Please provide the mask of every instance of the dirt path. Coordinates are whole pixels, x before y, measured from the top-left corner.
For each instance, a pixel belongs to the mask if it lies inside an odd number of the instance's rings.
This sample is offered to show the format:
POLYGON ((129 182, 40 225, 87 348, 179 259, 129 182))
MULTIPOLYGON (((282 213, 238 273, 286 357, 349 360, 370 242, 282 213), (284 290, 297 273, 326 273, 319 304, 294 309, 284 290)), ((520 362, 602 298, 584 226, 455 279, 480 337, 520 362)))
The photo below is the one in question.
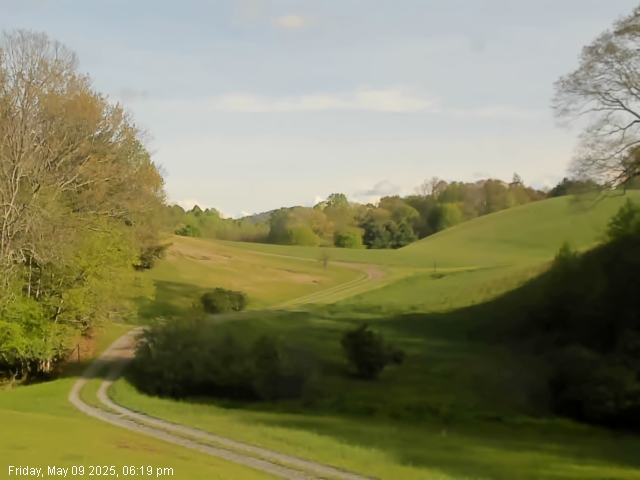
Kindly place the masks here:
MULTIPOLYGON (((68 400, 82 412, 93 417, 120 427, 227 460, 287 479, 310 479, 329 478, 343 480, 363 480, 369 478, 337 468, 235 441, 231 439, 153 417, 128 409, 112 401, 108 394, 109 386, 119 378, 134 355, 135 337, 143 327, 139 327, 119 338, 86 370, 70 391, 68 400), (109 411, 90 406, 81 399, 80 393, 83 387, 88 381, 102 373, 107 368, 106 379, 102 383, 97 394, 99 400, 109 411)), ((288 302, 282 306, 298 305, 321 299, 326 295, 342 294, 354 287, 366 282, 379 281, 384 277, 384 272, 375 265, 341 263, 342 266, 358 269, 365 273, 365 277, 310 295, 288 302)))
POLYGON ((82 412, 90 416, 117 426, 207 454, 218 457, 287 479, 299 479, 303 480, 317 478, 302 472, 260 459, 240 454, 230 450, 218 448, 167 432, 160 429, 136 422, 134 418, 119 414, 115 414, 90 406, 82 401, 80 397, 80 391, 87 381, 99 374, 106 366, 111 365, 111 369, 109 373, 113 378, 119 376, 126 365, 126 359, 113 363, 122 353, 130 350, 129 346, 132 342, 133 334, 127 334, 115 342, 106 352, 87 369, 83 375, 74 385, 68 397, 70 402, 82 412))

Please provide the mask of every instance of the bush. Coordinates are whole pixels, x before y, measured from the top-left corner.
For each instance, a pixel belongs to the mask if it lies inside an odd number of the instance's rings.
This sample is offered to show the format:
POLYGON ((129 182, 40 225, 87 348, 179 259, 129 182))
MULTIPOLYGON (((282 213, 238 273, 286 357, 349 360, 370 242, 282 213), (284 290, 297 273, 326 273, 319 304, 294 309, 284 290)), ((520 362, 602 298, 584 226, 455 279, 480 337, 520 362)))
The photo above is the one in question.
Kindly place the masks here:
POLYGON ((629 199, 626 202, 618 211, 609 224, 607 234, 610 239, 618 239, 627 236, 636 236, 640 235, 640 205, 636 204, 629 199))
POLYGON ((632 426, 640 421, 640 383, 638 379, 638 372, 620 357, 600 355, 580 345, 573 345, 562 350, 554 362, 555 368, 550 383, 553 406, 557 413, 585 421, 613 426, 632 426))
POLYGON ((180 398, 199 396, 210 396, 244 400, 271 400, 297 398, 303 395, 307 382, 314 374, 314 364, 306 359, 305 355, 290 349, 265 334, 254 341, 233 334, 228 328, 202 319, 192 321, 174 321, 148 329, 141 337, 129 375, 132 382, 145 393, 180 398))
POLYGON ((342 337, 341 343, 349 364, 355 368, 359 377, 366 379, 375 379, 388 364, 399 364, 403 363, 405 355, 403 351, 396 348, 385 342, 382 336, 370 330, 368 324, 364 324, 359 327, 348 331, 342 337))
POLYGON ((244 293, 239 291, 234 291, 221 288, 217 288, 212 291, 203 294, 201 298, 201 303, 204 309, 207 313, 216 314, 244 310, 246 306, 246 297, 244 293))
POLYGON ((172 245, 170 244, 156 244, 158 245, 153 245, 143 248, 139 256, 139 260, 135 266, 136 270, 143 270, 152 269, 155 265, 156 261, 165 257, 167 249, 172 245))

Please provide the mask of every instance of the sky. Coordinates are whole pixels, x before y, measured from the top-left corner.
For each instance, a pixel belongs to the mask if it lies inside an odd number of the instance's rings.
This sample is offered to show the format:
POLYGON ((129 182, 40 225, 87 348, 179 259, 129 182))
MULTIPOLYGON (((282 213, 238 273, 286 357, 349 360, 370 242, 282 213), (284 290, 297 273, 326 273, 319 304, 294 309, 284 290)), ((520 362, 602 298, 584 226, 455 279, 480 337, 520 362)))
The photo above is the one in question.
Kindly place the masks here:
POLYGON ((638 0, 394 0, 216 1, 194 0, 0 0, 0 30, 25 29, 45 32, 79 53, 80 71, 89 73, 96 89, 124 105, 149 136, 149 148, 164 173, 169 200, 190 209, 195 203, 236 217, 286 206, 311 205, 337 191, 355 201, 374 202, 382 195, 411 194, 424 179, 436 176, 447 180, 470 181, 490 177, 509 181, 516 171, 528 185, 552 186, 566 174, 580 130, 558 126, 550 110, 554 81, 578 66, 580 50, 621 16, 630 13, 638 0))

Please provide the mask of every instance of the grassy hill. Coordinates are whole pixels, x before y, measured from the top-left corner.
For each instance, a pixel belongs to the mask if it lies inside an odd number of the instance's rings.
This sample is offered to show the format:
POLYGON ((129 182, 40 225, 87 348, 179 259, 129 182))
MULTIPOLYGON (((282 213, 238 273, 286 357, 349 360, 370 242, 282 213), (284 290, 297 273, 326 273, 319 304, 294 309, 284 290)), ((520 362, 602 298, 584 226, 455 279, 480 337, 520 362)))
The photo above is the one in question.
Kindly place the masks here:
MULTIPOLYGON (((326 271, 321 264, 324 249, 212 241, 175 237, 168 257, 149 273, 157 283, 157 301, 142 305, 143 323, 154 316, 185 311, 205 289, 220 286, 248 291, 254 309, 281 304, 302 296, 330 301, 345 283, 361 282, 363 273, 331 262, 376 264, 386 275, 386 281, 369 285, 377 289, 363 292, 367 284, 359 283, 359 294, 325 306, 307 307, 308 312, 255 312, 234 320, 230 328, 256 336, 263 331, 315 353, 323 361, 323 374, 316 385, 322 396, 278 403, 249 403, 211 399, 180 401, 144 396, 123 378, 109 392, 117 402, 153 415, 239 440, 385 479, 459 480, 464 479, 533 480, 640 479, 639 438, 555 418, 539 403, 544 390, 544 369, 536 358, 484 343, 467 335, 468 319, 459 315, 468 305, 480 304, 512 289, 543 270, 564 240, 584 249, 598 242, 610 218, 625 198, 609 198, 585 210, 564 197, 519 207, 468 222, 396 251, 326 249, 332 258, 326 271), (366 382, 345 375, 339 340, 343 331, 365 320, 408 353, 406 364, 383 373, 377 382, 366 382)), ((46 460, 53 462, 101 462, 118 457, 134 463, 157 463, 160 456, 189 478, 262 478, 258 473, 176 449, 83 417, 65 402, 70 381, 64 380, 0 393, 0 421, 11 428, 20 425, 26 439, 46 423, 55 434, 43 439, 43 443, 55 443, 46 460)), ((27 444, 4 439, 5 460, 29 460, 12 452, 12 445, 27 444)), ((83 396, 94 396, 97 384, 93 383, 83 396)))
POLYGON ((309 295, 315 295, 340 285, 354 281, 365 275, 359 270, 332 265, 325 269, 321 261, 269 256, 235 248, 220 243, 194 238, 172 236, 166 258, 148 273, 156 285, 156 300, 141 304, 141 315, 147 319, 174 314, 191 306, 208 289, 219 287, 242 291, 247 294, 249 310, 270 307, 292 299, 309 295))
MULTIPOLYGON (((248 442, 381 478, 456 480, 461 479, 640 479, 637 451, 640 439, 554 418, 544 404, 544 366, 534 357, 468 337, 469 317, 459 315, 467 306, 482 303, 513 289, 542 271, 564 241, 586 249, 599 241, 609 220, 625 199, 609 198, 585 210, 568 198, 559 198, 512 209, 465 223, 398 251, 328 250, 335 261, 376 263, 401 273, 393 283, 308 312, 260 314, 236 320, 230 327, 238 332, 269 333, 317 354, 324 361, 323 376, 316 387, 323 394, 318 398, 272 404, 256 404, 218 400, 180 402, 141 395, 124 378, 116 383, 111 394, 119 402, 137 410, 248 442), (365 320, 408 353, 405 365, 384 373, 377 382, 363 382, 344 375, 339 339, 343 331, 365 320), (433 271, 433 258, 438 259, 438 271, 433 271), (441 267, 470 267, 447 270, 441 267)), ((218 242, 239 251, 267 253, 275 262, 282 255, 316 260, 322 249, 218 242)), ((479 318, 478 325, 489 319, 479 318)))
MULTIPOLYGON (((590 199, 577 199, 573 197, 554 198, 517 207, 481 217, 443 231, 399 250, 364 250, 326 249, 334 261, 371 263, 375 264, 432 268, 435 262, 438 267, 458 267, 508 265, 530 265, 550 260, 563 242, 567 241, 578 249, 588 248, 600 240, 608 222, 628 197, 639 200, 640 192, 633 191, 624 196, 611 196, 596 202, 590 199)), ((304 258, 316 259, 323 253, 321 248, 230 242, 220 242, 226 245, 245 250, 304 258)))

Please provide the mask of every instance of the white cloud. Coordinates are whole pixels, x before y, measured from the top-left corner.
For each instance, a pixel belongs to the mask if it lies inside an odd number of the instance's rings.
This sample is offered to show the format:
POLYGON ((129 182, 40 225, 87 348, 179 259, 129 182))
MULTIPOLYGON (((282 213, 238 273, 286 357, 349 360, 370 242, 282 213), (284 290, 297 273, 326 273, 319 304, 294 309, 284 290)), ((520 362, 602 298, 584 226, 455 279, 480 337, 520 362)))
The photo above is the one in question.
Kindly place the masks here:
POLYGON ((382 180, 384 181, 377 182, 372 188, 362 192, 356 193, 356 196, 361 197, 377 197, 393 195, 399 194, 401 190, 400 186, 394 184, 388 180, 382 180))
POLYGON ((562 180, 562 176, 551 174, 536 178, 530 184, 536 188, 551 188, 555 186, 562 180))
POLYGON ((211 103, 212 110, 219 112, 238 112, 251 113, 274 112, 312 111, 329 110, 356 110, 390 112, 407 112, 424 111, 434 106, 433 102, 420 96, 413 95, 399 88, 385 90, 363 89, 350 93, 315 93, 297 96, 279 97, 273 98, 245 93, 229 94, 214 98, 211 103))
POLYGON ((542 119, 550 115, 549 111, 522 108, 510 105, 489 105, 481 107, 464 109, 443 107, 437 101, 430 99, 428 95, 412 89, 397 87, 382 89, 363 88, 350 92, 328 93, 319 92, 293 96, 267 96, 248 93, 230 93, 207 98, 179 98, 158 100, 144 95, 148 92, 143 92, 139 95, 147 106, 163 109, 202 109, 217 113, 264 113, 287 112, 340 111, 364 111, 388 113, 423 113, 450 116, 455 118, 502 119, 524 120, 529 119, 542 119))
POLYGON ((287 14, 281 17, 272 18, 271 23, 274 27, 290 30, 298 30, 310 25, 312 23, 310 19, 306 19, 298 15, 294 14, 287 14))
POLYGON ((445 110, 441 113, 447 113, 457 117, 474 118, 494 118, 517 119, 527 119, 534 118, 550 114, 547 110, 537 110, 525 109, 507 105, 493 105, 472 109, 455 109, 445 110))
POLYGON ((491 175, 492 174, 481 171, 475 171, 477 172, 473 172, 472 177, 475 179, 486 179, 491 178, 491 175))

